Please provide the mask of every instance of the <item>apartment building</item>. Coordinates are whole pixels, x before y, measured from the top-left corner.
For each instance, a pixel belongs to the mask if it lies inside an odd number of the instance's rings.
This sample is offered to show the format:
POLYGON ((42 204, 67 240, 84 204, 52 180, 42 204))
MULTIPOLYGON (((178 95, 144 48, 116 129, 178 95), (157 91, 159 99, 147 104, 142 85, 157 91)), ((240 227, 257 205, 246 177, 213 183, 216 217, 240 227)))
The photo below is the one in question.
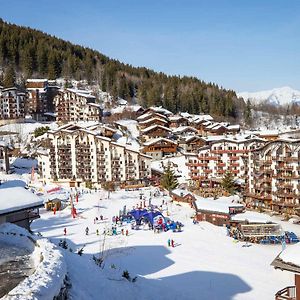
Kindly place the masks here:
POLYGON ((73 89, 69 88, 58 92, 54 99, 56 113, 57 113, 56 121, 63 123, 81 121, 100 121, 102 114, 102 110, 100 105, 96 103, 96 97, 91 94, 91 91, 85 90, 73 89))
POLYGON ((8 88, 0 90, 0 119, 13 119, 24 118, 25 114, 24 110, 26 98, 26 94, 15 87, 10 87, 12 88, 8 88))
POLYGON ((48 137, 51 145, 48 151, 39 154, 39 171, 43 182, 54 181, 72 186, 85 186, 86 183, 92 183, 96 188, 107 181, 112 181, 116 183, 127 182, 139 182, 147 180, 150 176, 150 165, 151 157, 129 148, 114 142, 111 139, 101 135, 101 131, 98 129, 85 128, 73 124, 60 127, 58 130, 49 132, 48 137))
POLYGON ((290 139, 285 139, 270 142, 257 149, 251 151, 249 157, 248 190, 246 195, 246 199, 251 206, 258 207, 265 209, 271 209, 280 213, 284 213, 293 214, 299 212, 300 186, 300 140, 290 139))
POLYGON ((48 99, 47 95, 48 87, 48 80, 46 79, 27 79, 26 84, 27 98, 25 110, 27 115, 36 116, 37 119, 40 119, 43 114, 47 112, 48 112, 48 103, 47 99, 48 99))
POLYGON ((231 172, 235 178, 245 179, 248 174, 248 161, 249 151, 257 148, 264 144, 264 140, 255 137, 247 136, 237 136, 228 138, 220 136, 221 137, 209 138, 202 138, 203 141, 206 140, 206 145, 201 148, 195 153, 185 153, 186 163, 189 169, 189 175, 192 181, 197 182, 200 186, 205 187, 209 186, 212 187, 219 184, 222 178, 227 171, 231 172))

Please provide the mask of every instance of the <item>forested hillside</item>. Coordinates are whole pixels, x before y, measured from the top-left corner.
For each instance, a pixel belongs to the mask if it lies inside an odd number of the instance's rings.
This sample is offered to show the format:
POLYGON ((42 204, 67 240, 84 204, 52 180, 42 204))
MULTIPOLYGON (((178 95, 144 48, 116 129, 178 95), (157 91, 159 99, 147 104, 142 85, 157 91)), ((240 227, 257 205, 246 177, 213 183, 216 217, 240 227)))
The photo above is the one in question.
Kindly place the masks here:
MULTIPOLYGON (((0 19, 0 66, 4 73, 10 73, 8 78, 12 77, 12 70, 25 78, 32 78, 45 77, 51 79, 62 77, 79 80, 86 79, 89 83, 98 84, 103 91, 109 92, 115 97, 119 96, 130 101, 135 96, 143 107, 154 105, 162 105, 173 112, 182 111, 187 111, 191 113, 209 113, 215 116, 223 116, 231 118, 238 118, 243 110, 245 105, 243 99, 238 99, 234 91, 226 90, 215 84, 204 82, 194 77, 168 76, 162 73, 155 72, 146 68, 137 68, 110 58, 94 50, 71 43, 36 30, 7 23, 0 19)), ((6 85, 10 84, 11 80, 6 81, 3 75, 2 84, 6 85)))

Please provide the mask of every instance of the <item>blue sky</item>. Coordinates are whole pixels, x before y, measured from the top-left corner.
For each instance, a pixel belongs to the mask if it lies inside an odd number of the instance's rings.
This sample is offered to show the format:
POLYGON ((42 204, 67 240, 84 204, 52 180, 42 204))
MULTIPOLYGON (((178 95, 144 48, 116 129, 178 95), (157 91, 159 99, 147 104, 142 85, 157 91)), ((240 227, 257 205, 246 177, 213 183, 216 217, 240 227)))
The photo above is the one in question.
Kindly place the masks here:
POLYGON ((168 74, 196 76, 206 81, 210 81, 237 91, 254 91, 289 85, 300 90, 300 1, 296 0, 170 0, 109 0, 105 1, 99 0, 72 1, 66 0, 0 0, 1 16, 6 21, 35 28, 79 44, 93 48, 111 57, 136 66, 145 66, 168 74))

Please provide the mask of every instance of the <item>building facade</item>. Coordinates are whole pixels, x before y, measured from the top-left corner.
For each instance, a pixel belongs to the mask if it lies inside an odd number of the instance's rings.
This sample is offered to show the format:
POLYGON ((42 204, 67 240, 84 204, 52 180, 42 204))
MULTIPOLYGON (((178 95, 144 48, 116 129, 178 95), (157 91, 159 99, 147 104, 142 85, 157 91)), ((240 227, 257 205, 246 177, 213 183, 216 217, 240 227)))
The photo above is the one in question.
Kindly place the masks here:
POLYGON ((25 112, 24 107, 25 109, 26 94, 15 87, 10 87, 12 88, 8 88, 0 90, 0 119, 15 119, 24 118, 25 116, 25 112))
POLYGON ((61 91, 54 97, 55 109, 57 115, 56 120, 59 122, 63 123, 81 121, 100 121, 102 114, 101 106, 96 103, 96 97, 91 94, 91 91, 74 89, 66 89, 61 91))
POLYGON ((250 205, 255 207, 259 207, 263 209, 271 209, 280 213, 286 213, 291 214, 298 213, 300 201, 300 140, 287 140, 280 140, 272 141, 257 149, 250 152, 249 161, 249 168, 247 184, 248 192, 246 198, 250 205))
POLYGON ((226 172, 230 172, 235 179, 245 179, 248 175, 248 156, 251 149, 255 149, 261 146, 265 142, 261 139, 255 138, 243 138, 239 139, 229 138, 224 138, 206 143, 209 144, 199 149, 197 153, 186 153, 186 164, 189 169, 189 175, 192 181, 198 182, 199 186, 206 187, 213 187, 214 184, 220 182, 226 172))
POLYGON ((98 131, 88 130, 75 125, 66 125, 48 134, 51 146, 48 151, 39 155, 39 169, 41 178, 44 182, 51 181, 55 181, 68 184, 72 186, 85 186, 88 182, 97 187, 106 182, 113 182, 117 183, 126 182, 138 182, 145 181, 151 176, 150 167, 151 158, 139 152, 125 147, 119 144, 114 142, 109 138, 100 135, 98 131))

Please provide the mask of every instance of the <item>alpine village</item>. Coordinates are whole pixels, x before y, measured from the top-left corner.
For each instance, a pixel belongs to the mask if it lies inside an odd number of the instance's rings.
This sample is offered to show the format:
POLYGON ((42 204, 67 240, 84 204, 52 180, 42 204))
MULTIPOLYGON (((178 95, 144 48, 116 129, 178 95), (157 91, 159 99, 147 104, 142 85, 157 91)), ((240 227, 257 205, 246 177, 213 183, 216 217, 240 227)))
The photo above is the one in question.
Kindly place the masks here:
POLYGON ((144 67, 135 67, 110 58, 93 49, 73 44, 37 30, 12 24, 0 19, 0 299, 207 299, 300 300, 300 132, 299 105, 294 102, 285 107, 275 107, 269 102, 259 103, 246 96, 194 77, 166 75, 144 67), (279 127, 274 126, 274 120, 280 123, 279 127))

